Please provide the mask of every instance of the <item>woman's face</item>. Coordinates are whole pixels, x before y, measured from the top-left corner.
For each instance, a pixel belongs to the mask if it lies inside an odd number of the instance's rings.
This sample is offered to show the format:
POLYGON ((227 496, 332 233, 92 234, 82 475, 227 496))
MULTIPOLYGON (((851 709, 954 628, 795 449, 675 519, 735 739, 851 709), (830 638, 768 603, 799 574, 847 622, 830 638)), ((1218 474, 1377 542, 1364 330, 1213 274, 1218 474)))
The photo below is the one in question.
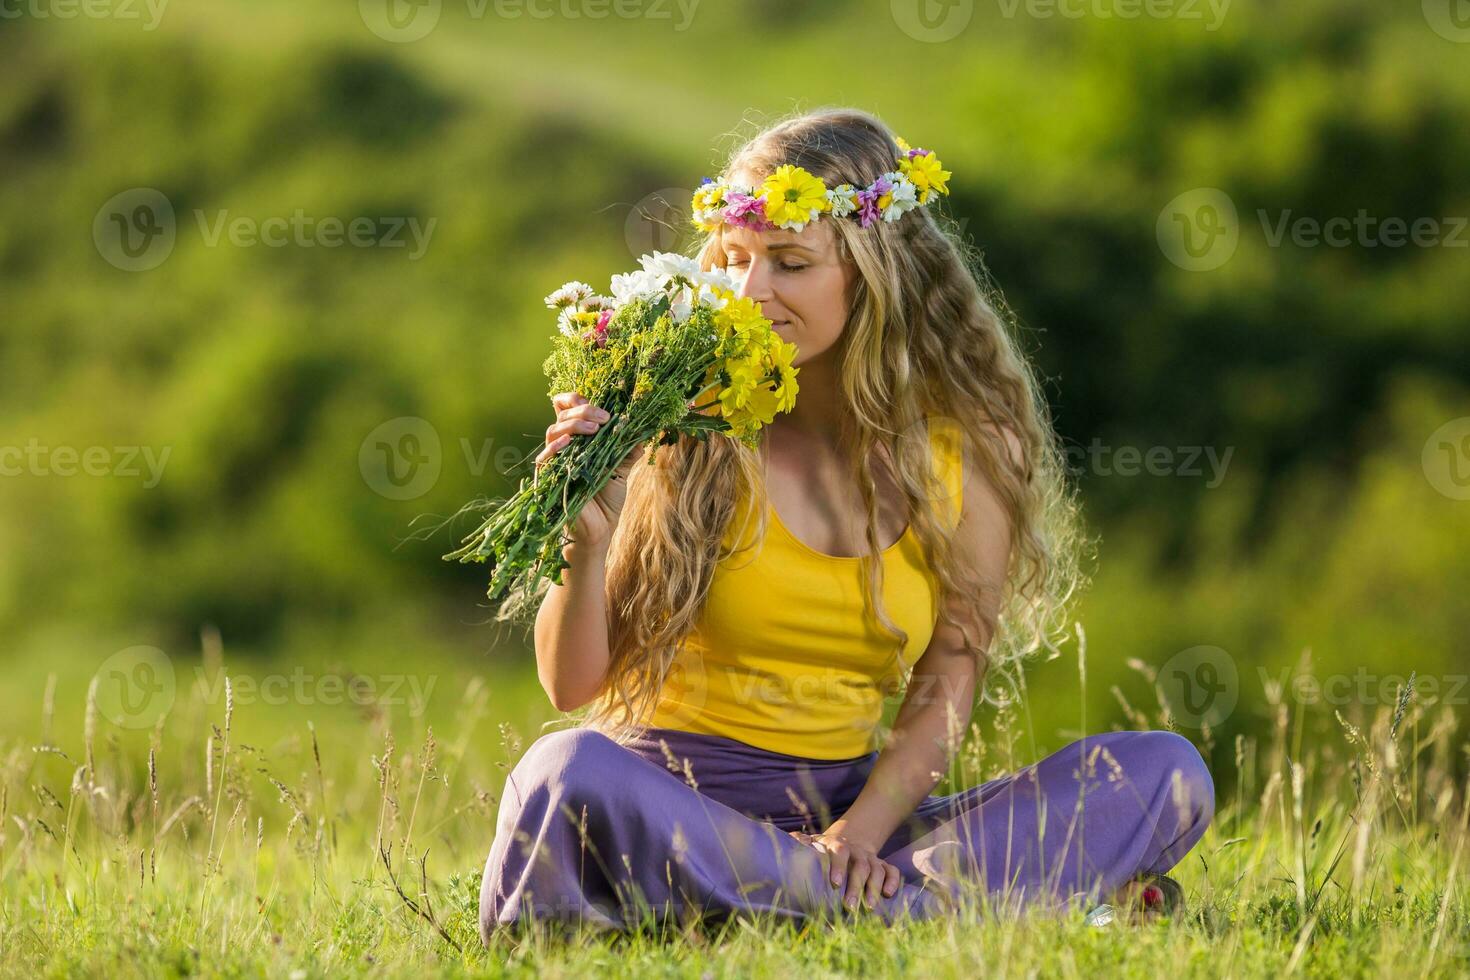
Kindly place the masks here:
POLYGON ((848 315, 848 289, 853 270, 838 254, 837 235, 828 218, 809 223, 800 233, 782 229, 759 232, 733 226, 723 230, 722 240, 726 269, 735 282, 738 295, 758 301, 777 334, 798 348, 793 363, 796 367, 831 350, 839 340, 848 315))

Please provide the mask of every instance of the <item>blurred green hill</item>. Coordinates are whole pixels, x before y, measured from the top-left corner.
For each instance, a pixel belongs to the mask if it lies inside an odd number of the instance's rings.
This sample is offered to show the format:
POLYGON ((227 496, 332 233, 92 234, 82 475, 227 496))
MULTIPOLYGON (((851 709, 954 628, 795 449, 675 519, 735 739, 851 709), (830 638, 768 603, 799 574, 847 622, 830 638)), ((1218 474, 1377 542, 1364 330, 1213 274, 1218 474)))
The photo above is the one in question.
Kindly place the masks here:
MULTIPOLYGON (((979 5, 961 35, 937 44, 908 37, 884 3, 699 5, 685 30, 675 20, 475 17, 451 3, 423 39, 385 41, 351 5, 214 2, 166 8, 155 31, 124 21, 24 17, 0 26, 8 84, 0 88, 0 446, 31 452, 17 474, 0 477, 0 626, 20 657, 29 634, 69 622, 128 644, 191 647, 203 623, 254 649, 284 648, 299 631, 389 622, 397 634, 511 656, 523 646, 480 625, 481 569, 440 562, 455 534, 416 539, 423 520, 514 485, 551 415, 538 369, 552 325, 538 299, 569 277, 601 283, 644 250, 687 242, 639 216, 715 171, 737 128, 797 107, 850 103, 875 111, 954 170, 952 208, 1026 327, 1102 544, 1096 586, 1080 612, 1089 637, 1089 723, 1125 719, 1118 700, 1153 696, 1128 657, 1156 665, 1197 644, 1226 649, 1237 667, 1242 705, 1216 734, 1252 728, 1269 712, 1264 682, 1311 647, 1313 671, 1459 677, 1470 653, 1470 447, 1444 426, 1470 413, 1469 252, 1470 46, 1439 33, 1419 5, 1234 3, 1214 30, 1195 20, 1006 15, 1011 5, 979 5), (143 188, 172 207, 173 246, 155 267, 131 272, 107 237, 110 202, 143 188), (1233 251, 1193 257, 1167 240, 1173 202, 1217 192, 1235 209, 1233 251), (438 474, 412 495, 373 467, 379 446, 415 448, 438 474), (1275 230, 1362 214, 1379 230, 1338 247, 1275 230), (279 245, 232 243, 229 222, 284 229, 297 214, 315 230, 279 245), (1384 244, 1384 220, 1434 220, 1435 245, 1384 244), (328 222, 368 221, 372 245, 323 245, 328 222), (93 457, 103 476, 68 475, 64 447, 93 457), (144 449, 166 463, 150 483, 144 449)), ((1030 682, 1044 724, 1077 717, 1076 665, 1041 664, 1030 682)))

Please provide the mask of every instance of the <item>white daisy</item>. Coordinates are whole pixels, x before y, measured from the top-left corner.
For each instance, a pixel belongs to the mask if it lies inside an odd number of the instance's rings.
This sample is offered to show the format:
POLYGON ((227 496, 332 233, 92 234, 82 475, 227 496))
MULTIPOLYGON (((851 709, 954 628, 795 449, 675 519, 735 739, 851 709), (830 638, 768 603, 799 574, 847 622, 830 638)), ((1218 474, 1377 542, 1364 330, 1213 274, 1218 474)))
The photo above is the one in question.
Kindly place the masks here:
POLYGON ((792 231, 796 233, 800 233, 810 221, 817 219, 821 212, 817 209, 811 209, 806 220, 798 221, 794 220, 790 220, 783 222, 776 222, 776 227, 792 231))
POLYGON ((906 212, 918 206, 916 186, 902 173, 891 172, 884 175, 893 183, 889 205, 883 209, 882 217, 885 222, 895 222, 906 212))
POLYGON ((613 297, 604 295, 593 295, 587 297, 580 302, 579 307, 582 311, 593 312, 615 308, 617 303, 613 297))
POLYGON ((693 281, 702 273, 697 260, 675 253, 657 252, 643 255, 640 259, 640 264, 645 271, 666 277, 680 276, 693 281))
POLYGON ((706 287, 733 290, 735 282, 725 269, 713 268, 699 274, 695 281, 706 287))
POLYGON ((561 309, 558 318, 558 329, 566 337, 578 337, 582 329, 571 319, 576 312, 574 307, 567 306, 561 309))
MULTIPOLYGON (((698 301, 716 310, 723 309, 729 302, 725 294, 718 292, 716 288, 705 282, 698 287, 698 301)), ((733 289, 733 287, 720 287, 727 289, 733 289)))
POLYGON ((620 305, 639 299, 650 299, 663 292, 664 286, 660 276, 646 270, 639 270, 631 272, 614 275, 611 280, 611 292, 620 305))
POLYGON ((835 188, 827 189, 826 196, 831 206, 831 214, 835 217, 844 217, 851 213, 856 207, 856 190, 849 184, 844 183, 835 188))
POLYGON ((558 309, 573 306, 594 293, 591 285, 578 281, 572 281, 565 284, 545 297, 544 301, 549 308, 558 309))

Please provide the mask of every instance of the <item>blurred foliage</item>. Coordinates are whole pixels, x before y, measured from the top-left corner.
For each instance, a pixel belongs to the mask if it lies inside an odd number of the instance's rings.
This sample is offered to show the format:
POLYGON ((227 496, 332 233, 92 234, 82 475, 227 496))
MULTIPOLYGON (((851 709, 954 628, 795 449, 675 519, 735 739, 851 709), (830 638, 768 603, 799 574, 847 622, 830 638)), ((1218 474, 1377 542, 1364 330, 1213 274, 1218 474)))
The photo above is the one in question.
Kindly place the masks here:
MULTIPOLYGON (((188 649, 204 623, 255 649, 287 648, 300 625, 319 639, 387 620, 405 640, 434 629, 473 653, 504 641, 478 625, 479 571, 439 561, 455 534, 415 539, 421 515, 448 515, 472 495, 504 493, 524 470, 497 471, 495 451, 532 454, 551 415, 539 371, 551 324, 538 298, 563 280, 618 272, 664 232, 638 220, 638 207, 715 171, 737 128, 797 108, 849 103, 876 111, 913 142, 936 147, 955 174, 952 207, 1021 318, 1068 445, 1230 449, 1225 477, 1078 474, 1102 547, 1095 588, 1080 611, 1090 639, 1088 725, 1124 720, 1116 696, 1150 696, 1128 657, 1154 665, 1197 643, 1221 646, 1238 662, 1243 706, 1214 736, 1257 724, 1268 712, 1257 668, 1274 673, 1312 648, 1313 670, 1448 675, 1469 664, 1470 503, 1436 491, 1420 460, 1430 433, 1470 409, 1467 250, 1462 247, 1272 246, 1264 224, 1290 216, 1448 218, 1470 214, 1470 49, 1431 31, 1418 6, 1331 2, 1232 4, 1216 30, 1186 19, 1029 18, 984 5, 956 40, 922 44, 897 31, 884 3, 829 5, 830 13, 789 20, 790 4, 700 5, 687 32, 665 21, 472 18, 452 3, 428 38, 398 45, 372 35, 351 5, 213 2, 167 8, 156 31, 123 21, 27 18, 0 26, 8 84, 0 88, 0 446, 145 447, 170 453, 161 479, 24 474, 0 478, 0 623, 18 656, 33 630, 76 621, 118 641, 188 649), (218 213, 259 221, 300 211, 313 218, 413 218, 434 229, 421 259, 405 249, 208 244, 218 213), (136 186, 161 191, 177 213, 177 244, 158 268, 128 273, 106 262, 89 233, 102 202, 136 186), (1194 273, 1173 265, 1155 239, 1160 211, 1179 193, 1219 187, 1240 213, 1239 249, 1220 269, 1194 273), (441 474, 426 495, 401 501, 374 491, 358 463, 365 437, 401 415, 427 419, 441 439, 441 474), (877 52, 875 71, 852 73, 853 51, 877 52), (716 63, 736 32, 763 38, 716 63)), ((1043 665, 1031 680, 1041 729, 1077 717, 1075 664, 1043 665)))

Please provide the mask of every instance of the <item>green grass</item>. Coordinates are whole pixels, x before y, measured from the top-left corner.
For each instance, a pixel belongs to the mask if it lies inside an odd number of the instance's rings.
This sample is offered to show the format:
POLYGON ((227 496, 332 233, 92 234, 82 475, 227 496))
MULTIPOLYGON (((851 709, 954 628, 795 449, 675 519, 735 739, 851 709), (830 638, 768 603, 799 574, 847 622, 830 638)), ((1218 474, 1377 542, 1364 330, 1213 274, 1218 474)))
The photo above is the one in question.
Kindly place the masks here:
MULTIPOLYGON (((889 927, 865 914, 832 926, 750 921, 654 927, 622 936, 515 928, 484 949, 476 931, 478 883, 506 770, 550 716, 530 674, 500 665, 487 685, 474 665, 446 654, 416 654, 412 664, 364 639, 351 674, 382 678, 403 669, 435 686, 421 704, 321 704, 320 689, 301 704, 225 703, 217 671, 223 667, 237 686, 298 665, 324 677, 327 663, 224 657, 211 642, 198 662, 174 661, 178 692, 161 724, 143 731, 114 727, 105 693, 89 697, 86 673, 53 673, 47 664, 77 664, 32 651, 5 687, 6 730, 38 733, 3 744, 3 836, 0 840, 0 970, 9 975, 231 975, 326 976, 445 973, 689 975, 1084 975, 1125 970, 1131 975, 1383 974, 1457 975, 1470 969, 1465 804, 1451 771, 1467 746, 1452 746, 1449 714, 1406 701, 1309 749, 1299 747, 1302 728, 1283 705, 1267 738, 1236 740, 1233 769, 1216 780, 1237 788, 1196 850, 1175 871, 1191 899, 1186 916, 1149 926, 1094 929, 1073 917, 1005 916, 978 904, 953 918, 889 927)), ((1025 762, 1024 716, 980 715, 942 788, 958 789, 1025 762)))

